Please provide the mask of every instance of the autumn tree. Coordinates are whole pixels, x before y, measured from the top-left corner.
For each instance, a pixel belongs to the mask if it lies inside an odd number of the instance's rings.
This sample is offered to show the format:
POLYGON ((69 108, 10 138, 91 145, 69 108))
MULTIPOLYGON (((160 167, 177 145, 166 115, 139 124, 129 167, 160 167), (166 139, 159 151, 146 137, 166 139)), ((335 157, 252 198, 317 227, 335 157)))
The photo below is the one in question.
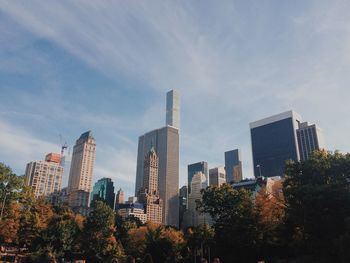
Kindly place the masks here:
POLYGON ((122 256, 123 252, 122 248, 120 244, 115 237, 115 222, 114 213, 112 209, 107 205, 104 202, 98 201, 94 203, 92 213, 91 211, 88 217, 87 217, 83 232, 83 250, 88 262, 110 262, 113 258, 122 256))

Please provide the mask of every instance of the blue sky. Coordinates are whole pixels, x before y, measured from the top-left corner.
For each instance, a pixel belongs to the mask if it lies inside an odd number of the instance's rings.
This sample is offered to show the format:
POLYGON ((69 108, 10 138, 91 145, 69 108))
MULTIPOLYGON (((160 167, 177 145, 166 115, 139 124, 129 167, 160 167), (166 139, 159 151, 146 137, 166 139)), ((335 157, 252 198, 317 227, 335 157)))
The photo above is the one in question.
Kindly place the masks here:
POLYGON ((123 1, 0 1, 0 160, 11 166, 19 174, 23 174, 27 162, 44 158, 46 152, 60 151, 60 133, 71 146, 83 131, 92 130, 97 140, 97 151, 94 181, 105 176, 113 178, 116 188, 122 187, 130 196, 134 187, 138 136, 150 130, 165 125, 165 93, 171 89, 179 89, 182 98, 181 119, 181 146, 180 185, 185 184, 187 164, 205 159, 213 167, 224 163, 224 151, 239 147, 243 152, 244 176, 252 176, 252 165, 250 145, 249 122, 293 108, 306 120, 319 125, 323 130, 327 146, 331 150, 349 151, 350 75, 350 1, 342 1, 123 1))

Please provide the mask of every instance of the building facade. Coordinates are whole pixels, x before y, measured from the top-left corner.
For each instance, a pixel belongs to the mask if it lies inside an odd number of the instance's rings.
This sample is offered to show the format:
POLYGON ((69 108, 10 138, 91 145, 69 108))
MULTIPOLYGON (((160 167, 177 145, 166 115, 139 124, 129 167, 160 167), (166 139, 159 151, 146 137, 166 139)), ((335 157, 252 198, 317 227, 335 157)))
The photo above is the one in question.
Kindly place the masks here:
POLYGON ((94 186, 91 195, 91 204, 95 201, 99 200, 105 202, 110 208, 114 209, 114 201, 115 199, 114 186, 113 182, 111 178, 102 178, 97 181, 94 186))
POLYGON ((210 224, 213 222, 208 214, 203 214, 197 211, 196 206, 197 208, 197 204, 196 202, 201 200, 202 198, 201 190, 206 188, 207 187, 207 183, 208 181, 205 175, 201 172, 197 172, 193 177, 191 183, 191 187, 192 191, 188 195, 188 205, 187 209, 184 214, 184 219, 182 228, 184 229, 191 226, 195 227, 201 224, 210 224))
POLYGON ((252 148, 254 171, 255 177, 265 176, 263 177, 281 176, 284 174, 285 162, 290 159, 297 161, 300 159, 296 131, 302 121, 300 115, 293 111, 288 111, 267 118, 250 123, 251 140, 252 148))
POLYGON ((171 126, 175 128, 180 129, 180 96, 179 92, 175 90, 172 90, 166 93, 166 126, 171 126))
POLYGON ((73 209, 79 203, 79 207, 84 206, 88 207, 89 203, 89 195, 91 191, 93 172, 95 160, 96 152, 96 143, 92 133, 89 131, 82 134, 78 140, 77 140, 73 150, 70 172, 68 185, 69 197, 69 204, 73 209), (77 200, 73 199, 77 197, 77 200), (83 201, 86 203, 81 203, 83 201), (84 194, 81 192, 85 192, 84 194))
POLYGON ((224 166, 218 166, 220 167, 216 167, 209 170, 209 186, 214 186, 219 187, 223 184, 226 183, 226 179, 225 168, 224 166))
POLYGON ((62 174, 63 176, 64 168, 60 164, 60 155, 58 154, 51 153, 46 156, 45 161, 34 161, 27 164, 25 174, 25 181, 26 185, 31 186, 36 197, 42 196, 46 196, 59 191, 61 188, 62 174))
POLYGON ((126 203, 124 204, 119 204, 117 212, 124 220, 129 217, 135 217, 139 219, 143 224, 147 222, 147 215, 144 211, 144 205, 140 203, 126 203))
POLYGON ((187 210, 188 192, 188 187, 186 186, 182 186, 179 190, 179 227, 182 228, 184 215, 186 210, 187 210))
POLYGON ((144 176, 143 187, 139 190, 138 197, 139 202, 143 204, 145 208, 145 212, 147 215, 147 220, 155 223, 162 224, 162 217, 163 203, 162 198, 161 200, 159 196, 158 185, 158 179, 159 159, 156 153, 154 148, 152 147, 148 154, 145 156, 144 165, 144 176))
POLYGON ((115 210, 118 210, 119 204, 123 204, 125 203, 125 199, 123 190, 120 188, 117 193, 116 195, 115 204, 115 210))
POLYGON ((227 151, 225 153, 225 162, 226 180, 228 183, 232 182, 236 183, 241 181, 243 179, 242 170, 241 151, 238 149, 233 149, 235 150, 227 151))
POLYGON ((302 122, 297 130, 297 132, 298 144, 300 153, 300 157, 301 161, 306 161, 309 157, 309 156, 313 151, 322 149, 326 149, 325 143, 323 137, 322 131, 321 130, 318 126, 314 124, 310 125, 309 124, 308 122, 302 122))
POLYGON ((208 166, 207 162, 203 161, 202 161, 200 162, 199 162, 191 164, 188 165, 188 193, 192 192, 191 191, 191 182, 194 175, 195 174, 198 172, 202 172, 206 177, 206 178, 210 178, 208 176, 208 166))
MULTIPOLYGON (((162 222, 166 225, 170 225, 178 227, 179 223, 179 196, 178 192, 179 184, 179 130, 176 121, 171 122, 168 118, 166 127, 160 128, 149 132, 139 137, 136 174, 135 196, 143 186, 144 178, 144 159, 146 155, 150 150, 153 147, 159 159, 159 166, 158 170, 159 180, 159 195, 163 202, 163 217, 162 222)), ((179 115, 179 109, 171 112, 175 114, 179 115)), ((167 109, 173 108, 167 102, 167 109)), ((179 118, 173 116, 173 119, 179 118)))

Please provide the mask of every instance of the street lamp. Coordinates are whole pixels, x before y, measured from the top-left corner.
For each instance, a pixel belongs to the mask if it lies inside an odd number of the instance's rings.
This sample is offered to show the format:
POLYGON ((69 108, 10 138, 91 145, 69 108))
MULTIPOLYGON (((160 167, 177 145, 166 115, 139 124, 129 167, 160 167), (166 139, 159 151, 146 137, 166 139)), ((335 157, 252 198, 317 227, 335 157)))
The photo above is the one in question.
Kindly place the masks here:
POLYGON ((3 183, 4 187, 4 197, 1 209, 0 219, 0 223, 2 220, 4 207, 5 205, 6 199, 8 192, 5 190, 7 190, 6 188, 8 184, 8 182, 5 182, 3 183))

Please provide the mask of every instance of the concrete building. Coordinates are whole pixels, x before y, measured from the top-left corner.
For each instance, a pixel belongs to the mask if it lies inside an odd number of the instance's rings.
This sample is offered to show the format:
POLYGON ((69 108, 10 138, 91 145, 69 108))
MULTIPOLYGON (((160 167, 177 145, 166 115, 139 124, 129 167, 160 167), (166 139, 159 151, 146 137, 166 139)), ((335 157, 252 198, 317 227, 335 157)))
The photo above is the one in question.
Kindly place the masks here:
POLYGON ((219 187, 223 184, 226 183, 226 179, 225 168, 224 166, 218 166, 220 167, 216 167, 209 170, 209 186, 215 186, 219 187))
POLYGON ((225 161, 226 181, 228 182, 232 182, 236 183, 241 181, 243 177, 242 173, 242 169, 241 152, 239 149, 233 149, 235 150, 227 151, 225 153, 225 161))
POLYGON ((297 133, 298 143, 300 154, 300 158, 302 161, 306 161, 309 157, 309 156, 313 151, 322 149, 326 149, 326 147, 321 129, 316 125, 315 124, 309 125, 309 123, 307 122, 302 122, 297 130, 297 133))
POLYGON ((199 162, 191 164, 188 165, 188 193, 192 192, 191 191, 191 182, 194 175, 195 174, 198 172, 202 172, 206 177, 206 178, 210 178, 208 176, 208 166, 207 162, 203 161, 202 161, 200 162, 199 162))
POLYGON ((139 202, 143 204, 145 208, 145 212, 147 215, 147 220, 155 223, 162 224, 162 219, 163 201, 159 198, 158 183, 158 167, 159 159, 153 147, 145 157, 144 164, 144 176, 143 187, 139 191, 138 198, 139 202))
POLYGON ((119 204, 124 204, 125 201, 123 200, 125 199, 123 190, 120 188, 117 193, 116 195, 115 204, 115 210, 119 210, 118 209, 119 204))
POLYGON ((69 205, 74 211, 77 204, 79 208, 82 211, 84 206, 88 207, 89 203, 89 195, 91 191, 94 163, 95 163, 96 149, 96 143, 91 130, 82 134, 78 140, 77 140, 73 150, 70 172, 68 185, 69 197, 69 205))
POLYGON ((176 90, 172 90, 168 92, 167 91, 166 100, 166 126, 171 126, 175 128, 180 129, 180 94, 176 90))
POLYGON ((166 225, 170 225, 178 227, 179 223, 179 197, 178 193, 179 183, 179 133, 178 124, 176 120, 177 118, 179 121, 179 116, 174 116, 174 114, 179 115, 179 105, 174 107, 176 103, 174 97, 174 91, 173 93, 173 107, 169 104, 169 95, 167 95, 167 109, 174 109, 171 111, 172 117, 168 117, 167 126, 162 128, 151 131, 139 137, 138 146, 137 164, 136 175, 135 195, 137 195, 139 191, 143 186, 144 178, 144 159, 146 155, 150 150, 153 147, 159 158, 159 168, 158 172, 159 178, 159 195, 163 202, 163 217, 162 222, 166 225), (178 108, 175 112, 176 107, 178 108))
POLYGON ((91 195, 91 204, 95 201, 99 201, 97 200, 104 201, 110 208, 114 209, 114 202, 115 198, 114 187, 113 182, 111 178, 102 178, 97 181, 94 186, 91 195))
POLYGON ((25 181, 26 185, 31 186, 36 197, 42 196, 46 196, 55 192, 57 192, 61 189, 61 185, 62 177, 64 170, 60 163, 60 155, 58 154, 51 153, 46 156, 45 161, 34 161, 27 164, 25 174, 25 181))
POLYGON ((284 174, 285 162, 290 159, 297 161, 300 159, 299 150, 296 131, 301 123, 301 119, 300 115, 293 111, 288 111, 283 113, 279 114, 250 123, 251 138, 253 159, 254 172, 255 177, 263 176, 266 177, 281 176, 284 174))
POLYGON ((196 208, 196 201, 198 201, 202 199, 202 197, 201 190, 206 188, 207 186, 207 179, 205 175, 201 172, 197 172, 193 177, 191 183, 191 187, 192 191, 188 195, 188 205, 187 209, 184 214, 183 229, 192 226, 197 226, 201 224, 205 224, 205 223, 209 224, 213 223, 209 215, 199 213, 196 208))
POLYGON ((129 217, 133 216, 134 217, 139 218, 142 223, 146 223, 147 221, 147 215, 144 211, 144 205, 140 203, 126 203, 124 204, 119 204, 117 212, 124 220, 129 217))

